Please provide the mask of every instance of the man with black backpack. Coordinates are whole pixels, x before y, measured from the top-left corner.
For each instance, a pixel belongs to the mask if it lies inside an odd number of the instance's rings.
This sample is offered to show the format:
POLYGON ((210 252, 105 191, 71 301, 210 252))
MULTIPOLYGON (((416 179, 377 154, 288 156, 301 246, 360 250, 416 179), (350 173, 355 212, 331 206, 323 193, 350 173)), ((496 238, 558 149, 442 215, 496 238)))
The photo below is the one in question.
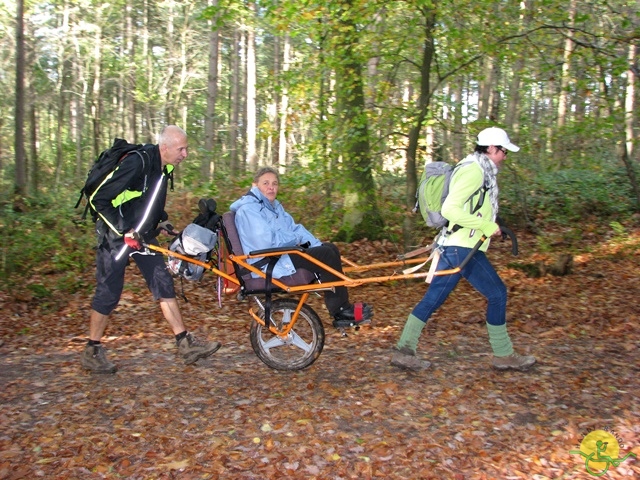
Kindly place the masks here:
POLYGON ((475 151, 461 162, 452 175, 448 194, 442 205, 441 214, 448 222, 437 238, 435 247, 437 254, 433 260, 437 265, 436 270, 454 269, 465 259, 484 235, 487 239, 460 272, 448 275, 434 276, 431 284, 423 298, 414 308, 408 318, 391 359, 391 364, 397 367, 415 371, 428 368, 431 363, 416 357, 416 351, 419 338, 429 318, 442 305, 462 277, 487 299, 486 324, 493 353, 492 366, 499 370, 513 369, 523 371, 533 366, 536 360, 533 356, 522 356, 514 351, 506 326, 507 289, 485 254, 489 244, 489 237, 501 234, 500 226, 496 223, 498 211, 498 187, 496 179, 499 168, 506 158, 508 151, 517 152, 520 148, 513 144, 504 130, 492 126, 480 132, 477 138, 475 151), (478 197, 485 194, 488 199, 478 209, 472 206, 478 204, 478 197))
POLYGON ((167 268, 162 255, 142 251, 142 241, 157 244, 156 237, 161 230, 172 231, 173 227, 167 222, 168 216, 164 209, 165 205, 168 179, 173 169, 188 156, 187 134, 179 127, 171 125, 164 128, 158 136, 158 145, 142 145, 138 153, 125 156, 90 196, 89 201, 97 216, 96 229, 98 236, 98 245, 96 257, 97 270, 96 275, 97 285, 92 304, 89 341, 81 357, 81 363, 84 368, 95 373, 115 373, 117 367, 107 359, 101 340, 107 325, 109 315, 118 305, 124 285, 125 269, 131 257, 137 264, 154 298, 159 301, 161 309, 175 336, 179 353, 187 364, 195 363, 198 359, 208 357, 220 348, 220 342, 202 341, 186 330, 176 298, 173 279, 167 268))

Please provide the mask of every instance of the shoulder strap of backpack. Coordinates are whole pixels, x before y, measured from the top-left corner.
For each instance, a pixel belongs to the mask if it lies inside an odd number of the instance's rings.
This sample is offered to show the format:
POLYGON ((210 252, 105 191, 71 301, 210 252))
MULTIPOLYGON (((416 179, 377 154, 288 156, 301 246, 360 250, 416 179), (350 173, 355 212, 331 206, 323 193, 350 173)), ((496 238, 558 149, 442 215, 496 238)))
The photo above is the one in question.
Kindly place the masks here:
MULTIPOLYGON (((470 213, 474 214, 483 206, 486 194, 488 187, 485 179, 483 179, 483 183, 481 187, 471 194, 466 202, 471 202, 470 207, 470 213), (473 202, 473 198, 480 193, 477 203, 474 206, 473 202)), ((454 170, 451 175, 452 177, 458 167, 464 165, 468 165, 474 162, 474 160, 460 161, 454 168, 454 170)), ((449 228, 447 226, 443 227, 448 232, 452 233, 457 231, 462 227, 456 224, 449 228)))
MULTIPOLYGON (((137 148, 139 149, 132 150, 122 155, 117 164, 116 167, 128 156, 133 153, 136 153, 140 158, 142 162, 144 175, 145 175, 144 187, 146 190, 147 178, 148 172, 145 171, 150 164, 150 162, 146 162, 144 157, 148 154, 143 155, 141 149, 137 148)), ((90 202, 87 199, 87 204, 86 204, 82 215, 80 220, 85 220, 88 213, 91 208, 90 202)), ((84 187, 81 192, 81 196, 76 205, 76 209, 79 205, 81 200, 84 193, 84 187)), ((97 216, 96 212, 92 210, 93 219, 96 220, 97 216)))

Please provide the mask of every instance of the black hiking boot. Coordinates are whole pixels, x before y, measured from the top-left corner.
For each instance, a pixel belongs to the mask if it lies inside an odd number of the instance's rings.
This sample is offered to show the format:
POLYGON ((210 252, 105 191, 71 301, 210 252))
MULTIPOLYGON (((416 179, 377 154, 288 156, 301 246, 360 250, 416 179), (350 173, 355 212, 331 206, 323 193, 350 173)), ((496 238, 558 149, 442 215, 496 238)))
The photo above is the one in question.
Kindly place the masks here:
POLYGON ((373 310, 372 306, 365 303, 356 303, 347 307, 342 307, 334 316, 333 326, 336 328, 342 328, 366 324, 370 324, 373 316, 373 310))

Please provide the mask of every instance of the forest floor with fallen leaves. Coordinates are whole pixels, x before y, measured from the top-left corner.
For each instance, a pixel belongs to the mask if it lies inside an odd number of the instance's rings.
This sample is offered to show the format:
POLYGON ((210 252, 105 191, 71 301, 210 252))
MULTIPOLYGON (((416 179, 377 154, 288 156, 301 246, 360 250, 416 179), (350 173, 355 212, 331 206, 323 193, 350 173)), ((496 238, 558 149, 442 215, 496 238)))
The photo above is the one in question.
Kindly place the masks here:
MULTIPOLYGON (((491 352, 484 323, 485 300, 463 281, 428 324, 420 340, 419 354, 433 363, 431 369, 415 374, 389 366, 390 353, 409 313, 428 287, 422 280, 386 282, 350 289, 352 299, 375 304, 374 323, 344 337, 332 327, 320 297, 309 302, 323 320, 327 334, 324 349, 317 361, 304 371, 284 372, 271 370, 254 355, 249 339, 248 303, 226 295, 219 306, 214 275, 207 274, 200 283, 185 283, 181 306, 188 328, 224 344, 216 354, 189 367, 181 364, 169 329, 135 267, 128 268, 126 292, 107 329, 105 341, 110 359, 120 367, 114 375, 93 375, 81 370, 79 356, 86 342, 91 289, 71 296, 42 300, 0 291, 0 479, 225 479, 594 479, 578 451, 585 436, 594 429, 611 432, 620 448, 614 459, 630 453, 640 456, 640 342, 638 296, 640 288, 640 231, 623 240, 584 236, 580 252, 573 248, 574 266, 570 275, 530 278, 509 262, 532 263, 550 261, 565 248, 560 240, 550 253, 542 253, 533 235, 519 232, 521 256, 511 258, 509 242, 493 241, 489 255, 509 289, 508 326, 518 352, 535 355, 539 363, 527 373, 492 371, 491 352)), ((386 242, 362 242, 340 246, 345 256, 361 264, 393 260, 398 252, 386 242)), ((624 462, 591 464, 591 468, 609 466, 604 478, 640 478, 640 462, 631 455, 624 462)), ((80 272, 91 286, 93 271, 80 272)))

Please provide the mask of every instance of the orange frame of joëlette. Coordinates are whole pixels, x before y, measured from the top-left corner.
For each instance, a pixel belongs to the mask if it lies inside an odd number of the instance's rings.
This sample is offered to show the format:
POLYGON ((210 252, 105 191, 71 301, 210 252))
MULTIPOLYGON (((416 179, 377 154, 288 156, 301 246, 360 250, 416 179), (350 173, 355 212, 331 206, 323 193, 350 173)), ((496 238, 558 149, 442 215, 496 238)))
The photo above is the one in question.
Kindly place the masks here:
MULTIPOLYGON (((342 273, 317 260, 300 249, 290 248, 271 249, 264 251, 251 252, 245 255, 228 254, 228 259, 236 265, 253 273, 266 280, 266 273, 252 265, 248 260, 258 258, 287 255, 300 255, 341 280, 330 282, 288 286, 276 278, 271 278, 271 283, 283 293, 301 294, 296 310, 290 322, 285 325, 281 329, 271 324, 267 326, 273 334, 285 337, 293 327, 303 306, 312 292, 318 292, 341 286, 349 288, 360 286, 365 284, 410 279, 425 278, 430 275, 437 276, 449 275, 459 273, 485 240, 483 236, 462 263, 455 268, 433 272, 405 273, 394 273, 390 275, 368 277, 364 278, 352 278, 346 273, 367 272, 372 270, 428 263, 429 257, 409 258, 407 254, 400 260, 363 265, 359 265, 343 257, 342 261, 344 266, 342 273)), ((150 250, 200 266, 235 285, 242 286, 241 280, 236 277, 218 268, 217 262, 213 258, 207 262, 203 262, 160 246, 146 243, 144 247, 150 250)), ((265 321, 250 307, 249 312, 252 318, 265 327, 265 321)), ((419 249, 425 253, 431 248, 419 249)), ((249 292, 248 296, 254 295, 249 292)))

